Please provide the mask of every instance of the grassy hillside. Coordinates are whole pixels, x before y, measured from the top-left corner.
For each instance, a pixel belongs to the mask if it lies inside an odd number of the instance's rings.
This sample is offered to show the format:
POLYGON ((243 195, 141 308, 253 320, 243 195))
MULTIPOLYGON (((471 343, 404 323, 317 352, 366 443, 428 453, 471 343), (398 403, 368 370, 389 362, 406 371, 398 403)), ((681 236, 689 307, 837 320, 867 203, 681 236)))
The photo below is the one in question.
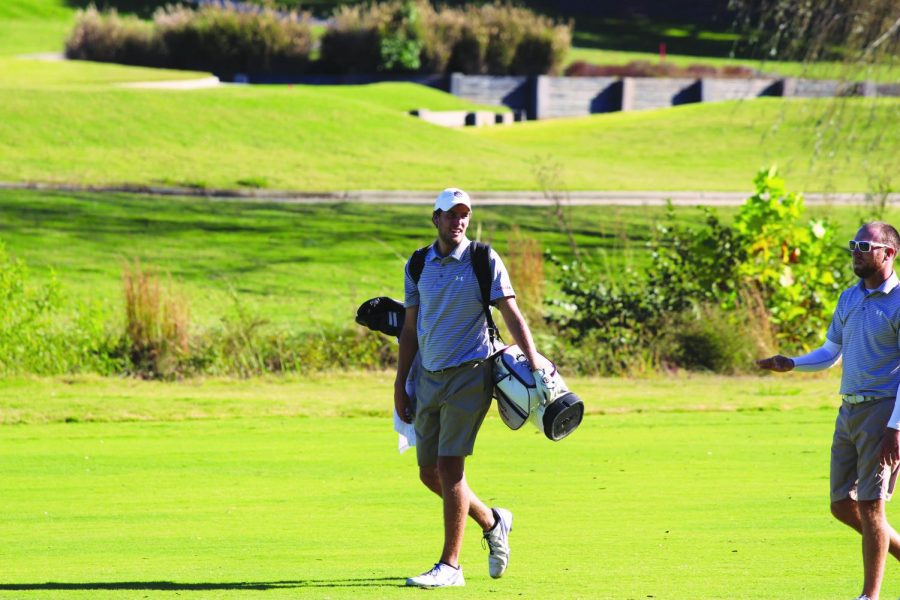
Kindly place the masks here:
POLYGON ((126 90, 115 86, 125 82, 203 77, 199 74, 79 62, 47 62, 3 56, 4 50, 51 50, 29 28, 56 27, 71 21, 72 10, 56 0, 15 0, 0 7, 0 91, 0 181, 175 185, 206 188, 264 187, 322 191, 366 189, 436 189, 451 181, 465 187, 484 190, 539 189, 537 171, 554 164, 560 187, 571 189, 655 189, 741 190, 757 167, 778 162, 787 178, 802 190, 861 190, 892 186, 900 152, 900 100, 852 100, 846 102, 763 99, 751 102, 696 105, 630 114, 619 113, 477 130, 450 130, 426 124, 405 114, 412 108, 473 109, 474 105, 431 89, 402 84, 332 87, 247 86, 195 91, 126 90), (16 45, 17 31, 30 40, 28 47, 16 45))
POLYGON ((409 84, 344 87, 234 87, 186 92, 112 89, 70 89, 64 94, 37 86, 27 89, 0 80, 0 180, 113 184, 122 182, 232 188, 252 180, 256 186, 302 190, 433 189, 452 181, 463 187, 488 190, 536 189, 535 164, 547 158, 563 166, 565 185, 572 189, 658 189, 743 190, 749 175, 763 164, 780 163, 786 176, 804 190, 865 190, 870 186, 866 174, 878 165, 894 164, 900 147, 899 100, 845 102, 845 118, 857 124, 856 144, 836 147, 837 157, 822 151, 811 166, 822 118, 832 101, 784 101, 777 99, 697 105, 637 113, 614 113, 577 119, 536 122, 501 128, 459 131, 433 126, 404 114, 408 109, 459 107, 459 99, 409 84), (877 148, 867 146, 876 134, 884 138, 877 148))

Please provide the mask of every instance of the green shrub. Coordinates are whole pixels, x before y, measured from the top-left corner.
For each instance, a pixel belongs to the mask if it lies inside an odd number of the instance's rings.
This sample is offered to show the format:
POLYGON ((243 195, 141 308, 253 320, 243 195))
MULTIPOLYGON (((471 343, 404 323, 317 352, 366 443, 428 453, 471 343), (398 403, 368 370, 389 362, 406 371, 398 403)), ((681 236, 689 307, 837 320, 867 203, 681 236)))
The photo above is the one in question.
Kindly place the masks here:
POLYGON ((4 245, 0 241, 0 375, 21 374, 26 373, 42 375, 88 372, 110 374, 119 371, 122 365, 120 348, 116 338, 109 335, 105 326, 105 313, 98 306, 82 305, 67 310, 62 308, 63 291, 52 273, 48 284, 38 285, 31 282, 28 268, 24 262, 8 254, 4 245))
POLYGON ((717 305, 707 305, 677 315, 660 330, 662 334, 655 342, 657 358, 662 365, 697 371, 707 371, 732 374, 753 369, 753 361, 763 350, 753 334, 755 323, 751 316, 741 311, 727 311, 717 305))
POLYGON ((92 8, 77 13, 75 26, 66 41, 66 54, 71 58, 161 67, 210 71, 227 74, 242 73, 298 73, 307 71, 312 43, 311 29, 305 15, 290 14, 285 17, 269 9, 258 12, 244 12, 209 6, 197 10, 169 5, 156 11, 152 24, 133 17, 119 17, 115 11, 103 14, 92 8))
POLYGON ((414 3, 409 0, 405 0, 402 4, 394 9, 388 22, 383 25, 380 34, 380 49, 381 65, 384 70, 400 72, 404 71, 414 72, 420 69, 422 65, 421 54, 422 54, 424 33, 419 13, 414 3))
POLYGON ((65 55, 70 59, 120 63, 147 66, 164 66, 168 64, 165 49, 155 31, 152 23, 141 20, 133 16, 119 16, 115 10, 105 13, 98 12, 94 6, 77 13, 75 25, 65 44, 65 55))
POLYGON ((311 29, 305 18, 292 14, 284 18, 272 10, 264 9, 258 13, 237 11, 208 6, 195 10, 169 6, 157 12, 154 18, 157 32, 170 57, 169 65, 175 68, 213 71, 219 73, 301 73, 308 69, 312 40, 311 29))
POLYGON ((599 371, 618 372, 632 368, 632 357, 637 357, 638 366, 648 363, 730 372, 745 368, 751 355, 774 347, 800 348, 818 344, 828 325, 841 289, 850 282, 845 272, 846 255, 834 239, 834 230, 825 220, 802 223, 803 207, 801 195, 788 192, 774 168, 762 171, 755 177, 756 192, 743 204, 732 225, 725 224, 707 207, 703 226, 678 226, 670 209, 668 223, 659 226, 652 244, 652 268, 645 273, 629 272, 615 283, 584 260, 558 266, 560 289, 566 300, 554 302, 558 309, 549 319, 565 344, 581 348, 593 346, 599 371))
MULTIPOLYGON (((754 182, 758 191, 745 202, 735 220, 734 229, 744 240, 746 257, 739 265, 738 275, 742 289, 754 289, 765 300, 780 345, 793 348, 818 345, 828 326, 841 291, 850 281, 846 268, 847 256, 843 246, 836 241, 836 229, 825 219, 800 223, 804 210, 802 195, 787 191, 784 181, 774 168, 759 171, 754 182)), ((733 306, 739 302, 733 291, 727 299, 733 306)))
POLYGON ((311 71, 340 74, 388 72, 467 73, 472 74, 525 75, 557 72, 571 43, 571 25, 561 25, 531 11, 502 3, 437 10, 426 0, 392 0, 385 3, 339 7, 321 39, 317 64, 311 64, 312 34, 307 15, 292 13, 284 16, 266 7, 255 13, 206 5, 196 10, 172 4, 155 11, 152 24, 133 17, 119 17, 115 12, 101 13, 92 8, 79 12, 67 43, 68 57, 181 69, 204 70, 229 75, 240 73, 301 73, 311 71))
POLYGON ((558 71, 571 43, 571 25, 556 25, 551 19, 537 15, 529 10, 498 2, 481 6, 468 5, 464 8, 443 7, 437 11, 425 0, 407 0, 360 6, 342 6, 335 14, 332 24, 322 38, 320 70, 336 73, 372 73, 376 71, 485 74, 501 75, 554 73, 558 71))
POLYGON ((319 69, 329 73, 347 74, 358 73, 375 73, 380 65, 381 54, 379 28, 385 19, 379 6, 375 5, 370 8, 359 6, 341 6, 332 18, 332 22, 320 41, 320 52, 319 69))

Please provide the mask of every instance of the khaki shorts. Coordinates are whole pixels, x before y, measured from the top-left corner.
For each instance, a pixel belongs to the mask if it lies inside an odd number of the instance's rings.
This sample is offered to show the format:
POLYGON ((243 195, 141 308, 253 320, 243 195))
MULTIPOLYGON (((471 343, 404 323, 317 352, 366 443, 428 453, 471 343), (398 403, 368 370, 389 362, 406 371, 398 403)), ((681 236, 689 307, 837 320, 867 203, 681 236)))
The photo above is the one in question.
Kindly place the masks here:
POLYGON ((493 388, 491 360, 466 364, 434 373, 421 369, 416 380, 416 411, 415 420, 417 459, 420 466, 436 465, 438 456, 467 456, 472 455, 477 434, 490 406, 493 388))
POLYGON ((830 484, 832 502, 848 499, 867 501, 881 499, 890 499, 898 471, 880 465, 879 455, 887 424, 894 407, 894 398, 886 397, 856 404, 842 402, 836 422, 831 452, 830 484))

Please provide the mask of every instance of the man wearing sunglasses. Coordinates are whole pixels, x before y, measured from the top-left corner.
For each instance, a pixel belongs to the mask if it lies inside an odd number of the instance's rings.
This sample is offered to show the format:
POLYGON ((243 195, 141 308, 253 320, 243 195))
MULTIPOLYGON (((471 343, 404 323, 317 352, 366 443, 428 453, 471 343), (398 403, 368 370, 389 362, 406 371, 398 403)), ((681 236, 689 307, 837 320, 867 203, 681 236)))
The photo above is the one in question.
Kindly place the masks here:
POLYGON ((900 286, 894 270, 894 260, 900 247, 900 235, 893 226, 881 222, 872 222, 861 227, 849 244, 854 272, 861 280, 841 294, 823 346, 806 355, 792 358, 778 355, 757 361, 758 367, 778 372, 823 370, 833 365, 843 356, 841 388, 842 402, 836 422, 831 452, 830 478, 832 515, 860 533, 863 539, 864 584, 859 600, 878 600, 887 553, 900 560, 900 537, 885 519, 885 501, 891 497, 900 461, 900 286))

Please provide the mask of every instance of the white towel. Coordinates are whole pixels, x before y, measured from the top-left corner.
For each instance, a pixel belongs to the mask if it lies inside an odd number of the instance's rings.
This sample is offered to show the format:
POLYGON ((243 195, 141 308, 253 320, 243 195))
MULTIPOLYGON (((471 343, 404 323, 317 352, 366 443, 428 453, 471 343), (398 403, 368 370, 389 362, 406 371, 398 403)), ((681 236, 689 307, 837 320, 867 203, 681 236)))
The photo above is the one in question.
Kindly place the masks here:
POLYGON ((402 454, 410 448, 415 446, 416 440, 416 436, 414 426, 413 424, 403 422, 398 415, 395 408, 393 412, 394 429, 398 434, 398 452, 402 454))

